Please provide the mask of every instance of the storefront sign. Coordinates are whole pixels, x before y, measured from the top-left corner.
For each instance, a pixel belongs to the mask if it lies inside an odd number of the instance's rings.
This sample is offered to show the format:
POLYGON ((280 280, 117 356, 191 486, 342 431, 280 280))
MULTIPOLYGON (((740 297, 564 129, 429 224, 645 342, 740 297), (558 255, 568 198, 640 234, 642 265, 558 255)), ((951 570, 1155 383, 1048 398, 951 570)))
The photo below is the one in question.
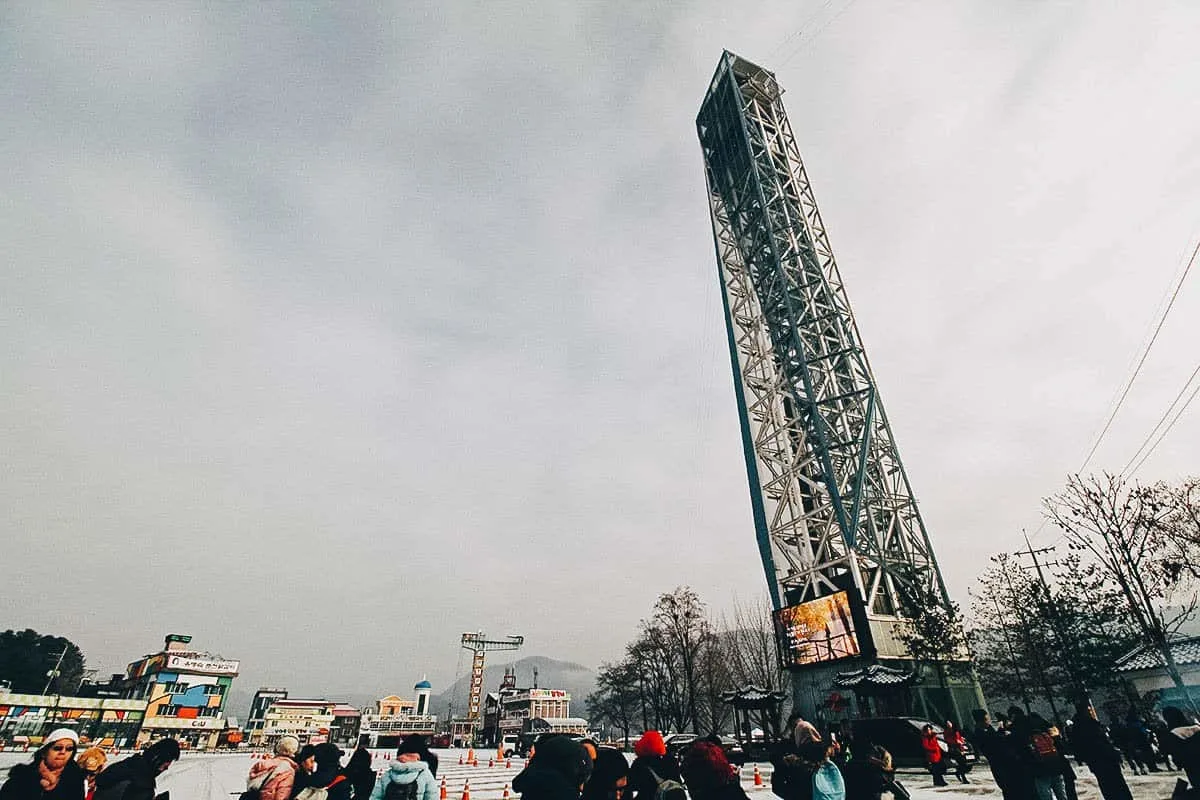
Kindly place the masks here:
POLYGON ((240 662, 190 656, 169 655, 166 662, 166 671, 177 671, 187 673, 196 673, 230 675, 237 675, 239 670, 240 662))

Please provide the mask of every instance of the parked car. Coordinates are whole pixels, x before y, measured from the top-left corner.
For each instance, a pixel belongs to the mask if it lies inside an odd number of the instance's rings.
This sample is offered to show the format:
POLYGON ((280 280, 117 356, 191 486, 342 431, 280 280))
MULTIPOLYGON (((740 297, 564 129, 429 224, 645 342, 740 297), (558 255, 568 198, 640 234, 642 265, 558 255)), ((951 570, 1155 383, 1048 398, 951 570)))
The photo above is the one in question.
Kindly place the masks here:
POLYGON ((730 763, 740 767, 746 763, 747 757, 742 745, 735 737, 727 735, 721 735, 722 746, 730 763))
MULTIPOLYGON (((941 726, 923 719, 910 717, 890 717, 851 720, 854 742, 868 741, 873 744, 881 746, 890 752, 896 767, 924 767, 926 763, 924 750, 921 741, 921 734, 925 725, 931 725, 940 738, 944 732, 941 726)), ((964 759, 968 770, 979 758, 968 741, 964 746, 964 759)), ((938 740, 944 753, 949 749, 943 738, 938 740)))
POLYGON ((664 737, 664 742, 666 747, 667 753, 679 760, 682 756, 684 751, 694 742, 701 737, 693 733, 673 733, 664 737))
POLYGON ((502 737, 500 744, 500 748, 505 757, 511 758, 514 754, 518 753, 520 749, 520 737, 516 734, 507 734, 502 737))

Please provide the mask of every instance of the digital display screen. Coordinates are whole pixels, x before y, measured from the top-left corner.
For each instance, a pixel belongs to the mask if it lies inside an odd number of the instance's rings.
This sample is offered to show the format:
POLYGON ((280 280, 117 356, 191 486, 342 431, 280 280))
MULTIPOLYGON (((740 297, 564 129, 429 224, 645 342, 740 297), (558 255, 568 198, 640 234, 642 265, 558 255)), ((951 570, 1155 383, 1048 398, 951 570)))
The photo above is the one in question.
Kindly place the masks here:
POLYGON ((798 667, 858 656, 862 653, 848 592, 842 591, 831 595, 780 609, 773 614, 785 667, 798 667))

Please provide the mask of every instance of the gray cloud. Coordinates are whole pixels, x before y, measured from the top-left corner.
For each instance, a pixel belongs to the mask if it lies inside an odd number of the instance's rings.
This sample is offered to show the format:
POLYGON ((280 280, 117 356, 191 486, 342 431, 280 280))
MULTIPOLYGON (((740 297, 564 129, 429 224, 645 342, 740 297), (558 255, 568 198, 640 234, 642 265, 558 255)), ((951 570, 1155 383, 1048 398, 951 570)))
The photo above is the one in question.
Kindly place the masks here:
MULTIPOLYGON (((736 16, 715 1, 683 4, 309 6, 205 10, 118 4, 77 9, 17 5, 0 11, 3 194, 0 235, 8 245, 0 304, 0 444, 7 456, 0 501, 9 572, 0 594, 11 620, 77 639, 98 667, 115 669, 175 629, 246 663, 246 679, 329 693, 397 688, 421 672, 450 681, 461 630, 526 633, 532 651, 591 664, 615 656, 659 591, 689 582, 718 608, 760 590, 693 118, 722 46, 776 69, 900 444, 951 588, 960 597, 989 554, 1038 524, 1038 503, 1082 457, 1200 218, 1192 42, 1196 11, 1179 3, 1150 18, 1135 11, 856 3, 811 41, 790 35, 804 19, 815 32, 841 8, 774 3, 736 16), (72 603, 46 602, 68 586, 72 603)), ((1095 466, 1119 469, 1192 367, 1197 293, 1189 288, 1095 466)), ((1193 413, 1147 464, 1144 475, 1169 477, 1192 470, 1193 413)))

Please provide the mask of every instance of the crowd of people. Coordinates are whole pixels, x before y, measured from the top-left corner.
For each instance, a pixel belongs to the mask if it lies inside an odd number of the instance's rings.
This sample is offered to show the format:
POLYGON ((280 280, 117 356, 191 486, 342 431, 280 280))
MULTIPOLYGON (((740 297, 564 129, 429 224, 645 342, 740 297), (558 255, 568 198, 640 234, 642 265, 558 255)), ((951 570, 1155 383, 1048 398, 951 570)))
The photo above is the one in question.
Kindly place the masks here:
MULTIPOLYGON (((994 720, 982 708, 973 712, 974 727, 967 735, 949 720, 939 734, 930 724, 920 734, 927 768, 938 787, 952 769, 961 782, 968 783, 967 741, 984 757, 1005 800, 1077 800, 1075 767, 1081 764, 1093 773, 1104 800, 1133 800, 1123 767, 1137 773, 1174 769, 1187 774, 1176 786, 1175 800, 1200 800, 1200 727, 1178 708, 1166 707, 1160 720, 1147 720, 1131 712, 1124 721, 1104 726, 1089 701, 1080 701, 1073 719, 1060 725, 1014 706, 994 720)), ((719 736, 697 740, 675 757, 658 731, 649 730, 636 741, 632 764, 621 750, 564 735, 544 736, 535 743, 525 767, 511 783, 522 800, 747 800, 738 769, 729 760, 719 736)), ((438 759, 422 735, 404 738, 393 761, 377 773, 365 745, 356 749, 342 766, 343 751, 332 743, 302 745, 294 736, 283 736, 275 743, 273 757, 253 762, 240 800, 439 800, 438 759)), ((107 754, 97 746, 82 749, 77 732, 65 728, 50 732, 29 762, 15 765, 0 788, 0 800, 156 800, 156 780, 180 755, 179 743, 170 738, 154 741, 141 752, 107 767, 107 754)), ((880 800, 888 793, 896 800, 909 800, 908 790, 897 780, 891 754, 882 746, 851 735, 851 726, 822 732, 795 713, 772 755, 771 790, 782 800, 880 800)))
POLYGON ((1133 800, 1122 765, 1137 775, 1165 770, 1183 770, 1188 779, 1179 779, 1173 796, 1178 800, 1197 800, 1200 796, 1200 737, 1194 736, 1200 729, 1178 707, 1164 707, 1162 720, 1147 720, 1132 709, 1124 720, 1106 726, 1100 722, 1094 706, 1085 699, 1077 703, 1075 717, 1060 725, 1013 705, 1006 715, 999 715, 995 725, 985 710, 974 711, 976 724, 971 739, 978 752, 985 757, 1005 800, 1077 800, 1075 765, 1085 766, 1093 775, 1104 800, 1133 800))
POLYGON ((154 741, 141 752, 120 761, 107 768, 107 754, 99 747, 88 747, 77 753, 81 746, 78 732, 63 727, 48 734, 29 762, 15 765, 0 788, 0 800, 155 800, 157 777, 179 758, 181 750, 176 740, 167 738, 154 741))

